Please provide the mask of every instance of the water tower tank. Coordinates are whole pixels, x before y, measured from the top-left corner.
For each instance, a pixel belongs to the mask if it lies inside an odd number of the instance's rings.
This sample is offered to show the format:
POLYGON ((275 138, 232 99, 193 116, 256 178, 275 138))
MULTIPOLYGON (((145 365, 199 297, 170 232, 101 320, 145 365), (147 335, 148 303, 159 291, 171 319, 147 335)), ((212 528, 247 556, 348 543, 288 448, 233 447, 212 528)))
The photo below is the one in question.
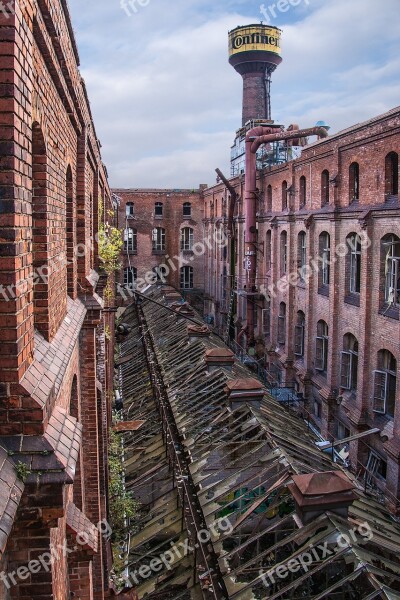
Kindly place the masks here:
POLYGON ((270 90, 271 74, 282 61, 281 52, 281 30, 276 27, 260 24, 241 26, 229 32, 229 62, 243 78, 243 103, 242 126, 248 121, 256 119, 271 120, 271 109, 270 90))

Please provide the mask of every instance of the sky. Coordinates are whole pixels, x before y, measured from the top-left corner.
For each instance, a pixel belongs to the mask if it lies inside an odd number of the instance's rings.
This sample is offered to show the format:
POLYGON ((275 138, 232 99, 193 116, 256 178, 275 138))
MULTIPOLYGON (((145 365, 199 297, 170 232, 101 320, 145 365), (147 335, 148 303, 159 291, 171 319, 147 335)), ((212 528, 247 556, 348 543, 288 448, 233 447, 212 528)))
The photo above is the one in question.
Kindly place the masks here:
POLYGON ((272 118, 282 124, 298 123, 302 127, 310 127, 322 119, 329 124, 333 133, 382 113, 400 104, 400 0, 317 0, 265 1, 262 15, 260 0, 134 0, 124 10, 120 0, 68 0, 79 50, 82 74, 87 86, 97 134, 102 144, 102 153, 112 188, 196 188, 201 184, 215 184, 215 167, 230 174, 230 150, 236 131, 241 125, 242 79, 228 63, 228 31, 237 26, 263 21, 282 29, 282 63, 272 76, 272 118))

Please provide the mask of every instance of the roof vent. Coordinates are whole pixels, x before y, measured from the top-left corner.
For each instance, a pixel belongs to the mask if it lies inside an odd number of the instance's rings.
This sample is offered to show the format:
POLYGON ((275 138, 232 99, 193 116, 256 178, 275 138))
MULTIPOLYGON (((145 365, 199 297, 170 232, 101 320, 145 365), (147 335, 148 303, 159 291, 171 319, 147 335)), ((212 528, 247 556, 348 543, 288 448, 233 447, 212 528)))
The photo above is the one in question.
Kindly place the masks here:
POLYGON ((192 342, 196 340, 201 339, 207 338, 211 335, 210 329, 206 326, 208 325, 198 325, 192 324, 187 326, 187 330, 189 338, 189 342, 192 342))
POLYGON ((230 405, 233 410, 244 404, 249 404, 256 408, 260 408, 261 402, 265 394, 265 390, 261 382, 254 378, 248 378, 244 379, 237 379, 228 381, 225 391, 226 391, 230 405))
POLYGON ((211 373, 221 368, 227 369, 231 372, 235 360, 235 356, 233 352, 227 348, 214 348, 206 351, 205 357, 205 361, 207 365, 208 372, 211 373))
POLYGON ((304 526, 326 511, 332 512, 346 518, 348 517, 348 509, 357 497, 353 491, 355 487, 348 477, 340 471, 328 471, 301 475, 293 476, 293 483, 289 484, 288 488, 294 498, 297 512, 304 526))

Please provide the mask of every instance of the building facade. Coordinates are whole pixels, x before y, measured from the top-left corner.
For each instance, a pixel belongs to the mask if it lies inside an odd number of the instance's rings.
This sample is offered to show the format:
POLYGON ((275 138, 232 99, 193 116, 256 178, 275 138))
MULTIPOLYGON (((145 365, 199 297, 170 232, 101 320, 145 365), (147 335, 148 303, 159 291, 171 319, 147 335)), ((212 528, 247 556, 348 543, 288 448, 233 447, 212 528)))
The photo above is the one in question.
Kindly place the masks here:
MULTIPOLYGON (((256 325, 256 343, 252 353, 267 370, 277 387, 293 387, 304 403, 310 419, 326 439, 338 440, 374 429, 378 432, 348 443, 349 459, 355 472, 362 474, 368 484, 383 492, 396 507, 399 493, 400 473, 398 430, 400 426, 400 209, 398 202, 398 155, 400 147, 400 108, 305 147, 299 158, 257 172, 257 273, 256 290, 245 290, 244 237, 246 214, 243 206, 244 175, 229 181, 237 195, 230 246, 227 251, 210 249, 205 258, 205 312, 221 333, 225 335, 232 291, 233 305, 231 336, 246 348, 246 303, 252 301, 256 325)), ((227 228, 232 194, 222 183, 204 191, 206 235, 212 235, 216 229, 227 228)))
POLYGON ((101 296, 106 282, 98 276, 99 259, 96 235, 99 229, 99 217, 111 209, 111 196, 84 83, 79 72, 79 59, 66 1, 10 0, 0 11, 0 121, 1 125, 0 192, 0 480, 0 598, 41 599, 103 599, 109 588, 109 546, 98 525, 107 517, 107 434, 109 423, 109 402, 113 373, 113 313, 104 312, 104 302, 101 296))
POLYGON ((124 299, 130 299, 129 289, 137 285, 138 289, 159 279, 183 291, 186 298, 202 310, 202 302, 204 286, 203 205, 203 191, 205 186, 200 186, 199 190, 157 190, 145 189, 131 190, 117 189, 113 191, 120 200, 118 215, 118 225, 124 232, 124 246, 121 259, 120 294, 124 299))

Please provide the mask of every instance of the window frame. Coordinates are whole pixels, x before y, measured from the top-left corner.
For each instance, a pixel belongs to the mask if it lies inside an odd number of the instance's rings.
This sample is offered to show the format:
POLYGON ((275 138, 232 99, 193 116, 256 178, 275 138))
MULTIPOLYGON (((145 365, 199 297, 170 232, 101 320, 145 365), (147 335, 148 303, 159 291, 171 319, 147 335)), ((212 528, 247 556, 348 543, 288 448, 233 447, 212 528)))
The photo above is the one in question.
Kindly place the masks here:
POLYGON ((183 203, 183 217, 186 218, 191 218, 192 216, 192 205, 190 202, 187 202, 183 203), (187 210, 188 208, 188 212, 187 210), (185 212, 186 210, 186 214, 185 212))
POLYGON ((297 311, 297 322, 295 326, 294 345, 294 352, 295 356, 299 357, 304 357, 305 339, 305 314, 301 311, 297 311))
POLYGON ((181 229, 180 250, 183 251, 193 251, 194 239, 194 229, 191 227, 186 227, 181 229), (188 236, 187 234, 188 231, 188 236))
POLYGON ((124 270, 124 286, 128 289, 134 290, 135 288, 135 283, 138 277, 137 276, 137 268, 132 266, 130 267, 126 267, 124 270), (130 274, 128 273, 133 274, 132 278, 128 276, 130 274), (129 280, 132 279, 132 281, 129 280))
POLYGON ((183 290, 190 290, 194 289, 194 270, 192 266, 184 265, 186 266, 181 267, 180 272, 180 289, 183 290), (188 272, 188 279, 186 275, 188 272))
POLYGON ((163 218, 164 214, 164 204, 161 202, 155 202, 154 214, 155 218, 163 218))
POLYGON ((329 327, 325 321, 321 320, 317 322, 317 331, 315 351, 315 369, 322 374, 327 374, 328 368, 329 337, 329 327), (324 326, 324 332, 318 332, 319 325, 324 326))
POLYGON ((124 252, 128 254, 137 254, 137 229, 130 227, 126 227, 124 231, 124 252))
POLYGON ((154 227, 152 234, 152 248, 153 252, 166 252, 166 232, 165 228, 161 227, 154 227))

